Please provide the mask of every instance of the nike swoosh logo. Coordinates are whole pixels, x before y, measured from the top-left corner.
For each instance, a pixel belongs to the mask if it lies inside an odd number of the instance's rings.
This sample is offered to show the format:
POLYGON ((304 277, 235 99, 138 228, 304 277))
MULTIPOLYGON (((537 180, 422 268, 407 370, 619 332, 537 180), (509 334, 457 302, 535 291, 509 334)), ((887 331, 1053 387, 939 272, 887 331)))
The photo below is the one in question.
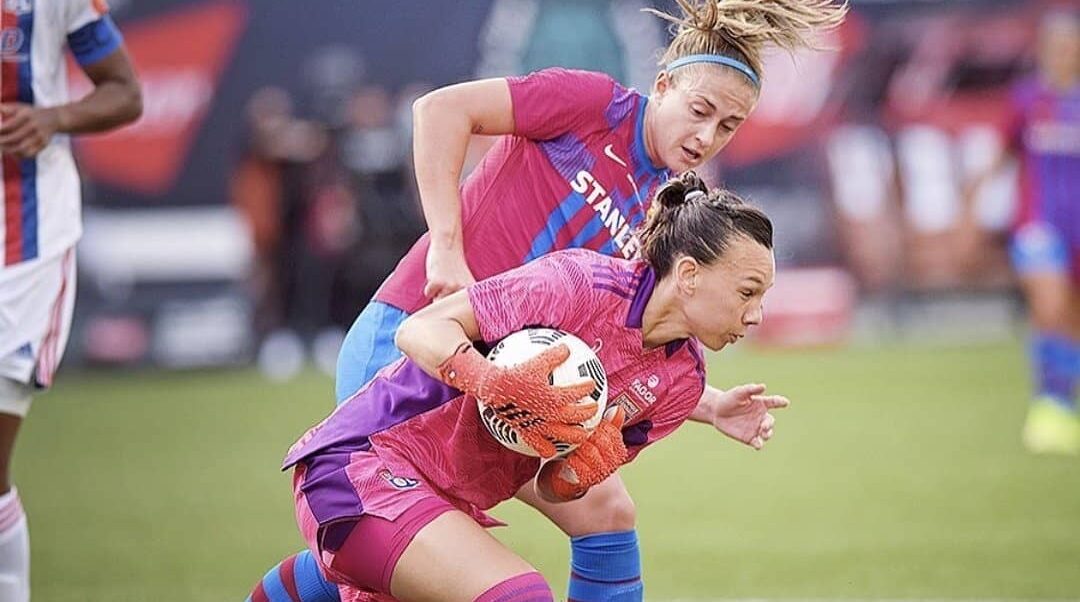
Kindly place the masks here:
POLYGON ((628 164, 614 153, 613 148, 613 144, 609 144, 604 147, 604 154, 611 159, 619 164, 624 167, 628 167, 628 164))

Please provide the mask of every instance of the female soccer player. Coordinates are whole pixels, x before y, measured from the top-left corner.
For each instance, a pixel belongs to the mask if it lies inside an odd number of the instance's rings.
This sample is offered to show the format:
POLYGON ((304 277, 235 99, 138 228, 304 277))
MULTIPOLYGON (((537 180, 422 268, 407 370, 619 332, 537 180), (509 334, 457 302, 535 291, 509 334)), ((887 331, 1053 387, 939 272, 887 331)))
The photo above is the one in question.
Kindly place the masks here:
MULTIPOLYGON (((679 0, 682 16, 655 13, 677 25, 675 36, 665 52, 650 97, 621 86, 605 74, 551 68, 526 76, 468 82, 433 91, 414 104, 414 158, 418 186, 429 230, 406 255, 350 329, 339 356, 336 388, 339 403, 350 396, 380 369, 401 356, 393 340, 400 322, 435 299, 557 249, 587 248, 618 257, 635 257, 641 246, 634 233, 646 212, 655 189, 671 175, 698 167, 721 151, 755 107, 763 79, 761 51, 770 44, 790 49, 810 44, 811 33, 839 25, 847 5, 825 0, 679 0), (463 184, 459 184, 468 140, 472 134, 503 135, 463 184)), ((577 600, 641 600, 642 583, 633 503, 617 475, 574 504, 551 505, 524 489, 520 498, 541 510, 572 538, 571 597, 577 600)), ((744 413, 764 411, 764 386, 747 384, 724 393, 709 386, 693 419, 715 425, 720 431, 758 449, 765 443, 743 427, 744 413)), ((252 600, 290 600, 273 592, 306 591, 303 602, 336 601, 334 590, 325 585, 306 551, 273 568, 254 592, 252 600)))
MULTIPOLYGON (((613 258, 587 250, 563 250, 470 286, 418 312, 402 324, 395 339, 406 356, 386 368, 292 447, 284 466, 293 467, 298 525, 324 572, 343 587, 347 600, 386 593, 399 600, 466 600, 514 602, 553 600, 553 593, 538 572, 483 530, 498 523, 483 513, 531 482, 538 495, 555 504, 574 500, 610 476, 649 445, 671 433, 694 413, 706 384, 701 346, 717 351, 738 340, 762 319, 762 297, 773 281, 772 226, 767 216, 725 191, 709 192, 692 172, 662 188, 640 237, 644 259, 613 258), (590 436, 574 423, 594 413, 594 405, 575 402, 593 389, 593 382, 564 386, 549 385, 548 374, 569 355, 561 345, 515 367, 497 368, 474 348, 473 340, 489 345, 531 324, 567 330, 587 341, 603 341, 596 351, 607 372, 612 411, 590 436), (565 458, 545 462, 504 449, 481 425, 475 399, 482 398, 546 458, 555 454, 545 435, 584 443, 565 458), (654 382, 649 400, 632 384, 654 382)), ((764 413, 754 429, 763 439, 771 437, 772 417, 764 413)))
MULTIPOLYGON (((1021 437, 1026 447, 1034 453, 1080 454, 1080 418, 1077 411, 1076 384, 1080 377, 1080 183, 1080 10, 1062 9, 1046 14, 1040 27, 1037 75, 1017 84, 1013 96, 1015 117, 1009 154, 1021 157, 1021 206, 1010 252, 1030 313, 1033 330, 1030 351, 1036 384, 1035 400, 1030 407, 1021 437)), ((996 172, 996 168, 975 181, 981 182, 996 172)), ((995 167, 1005 165, 1006 156, 995 167)))

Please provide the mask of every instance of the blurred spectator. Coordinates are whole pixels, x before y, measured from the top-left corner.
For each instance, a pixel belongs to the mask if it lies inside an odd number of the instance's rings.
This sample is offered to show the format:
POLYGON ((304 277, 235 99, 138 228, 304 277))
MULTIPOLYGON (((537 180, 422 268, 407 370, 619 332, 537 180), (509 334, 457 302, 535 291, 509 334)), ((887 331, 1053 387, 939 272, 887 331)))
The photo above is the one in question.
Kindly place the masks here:
POLYGON ((326 152, 329 140, 324 130, 315 123, 294 117, 292 99, 285 90, 274 87, 263 87, 252 94, 245 108, 247 127, 244 149, 230 183, 230 198, 248 223, 254 247, 254 266, 251 280, 252 294, 255 300, 255 328, 260 339, 269 338, 273 333, 287 329, 295 300, 293 271, 296 233, 294 215, 303 203, 305 192, 305 173, 316 158, 326 152))

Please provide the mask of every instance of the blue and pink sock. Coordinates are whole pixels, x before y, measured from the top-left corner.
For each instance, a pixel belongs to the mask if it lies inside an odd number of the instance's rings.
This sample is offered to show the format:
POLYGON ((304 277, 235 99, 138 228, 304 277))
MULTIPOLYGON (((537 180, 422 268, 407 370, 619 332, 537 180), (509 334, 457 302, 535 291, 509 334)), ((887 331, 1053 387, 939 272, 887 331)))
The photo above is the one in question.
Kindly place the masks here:
POLYGON ((318 567, 315 559, 307 549, 287 558, 270 570, 256 586, 245 602, 340 602, 338 587, 325 579, 318 567))
MULTIPOLYGON (((568 593, 569 602, 640 602, 643 598, 640 556, 636 532, 631 530, 576 537, 572 539, 571 574, 568 593)), ((311 552, 306 550, 287 558, 271 569, 257 585, 245 602, 340 602, 338 587, 324 579, 311 552)), ((525 585, 529 591, 521 591, 522 600, 550 600, 550 589, 538 587, 544 581, 537 573, 530 574, 504 586, 515 590, 525 585)))
POLYGON ((571 571, 568 596, 570 602, 640 602, 643 598, 643 584, 641 578, 641 561, 636 531, 630 530, 576 537, 572 538, 571 571))
POLYGON ((1051 399, 1069 411, 1077 411, 1075 394, 1077 381, 1080 380, 1080 343, 1062 335, 1039 332, 1033 335, 1030 347, 1030 355, 1032 360, 1037 396, 1051 399))

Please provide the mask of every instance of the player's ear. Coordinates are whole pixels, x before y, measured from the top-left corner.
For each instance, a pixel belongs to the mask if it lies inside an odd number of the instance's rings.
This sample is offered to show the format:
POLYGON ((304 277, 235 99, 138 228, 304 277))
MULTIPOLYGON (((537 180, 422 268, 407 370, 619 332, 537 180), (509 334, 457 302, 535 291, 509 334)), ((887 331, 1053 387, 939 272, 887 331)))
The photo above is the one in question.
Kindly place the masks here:
POLYGON ((694 258, 685 255, 678 258, 675 263, 674 271, 680 292, 692 296, 697 289, 699 278, 700 266, 694 258))
POLYGON ((657 73, 653 86, 653 93, 658 96, 664 96, 673 85, 670 75, 664 70, 662 70, 657 73))

